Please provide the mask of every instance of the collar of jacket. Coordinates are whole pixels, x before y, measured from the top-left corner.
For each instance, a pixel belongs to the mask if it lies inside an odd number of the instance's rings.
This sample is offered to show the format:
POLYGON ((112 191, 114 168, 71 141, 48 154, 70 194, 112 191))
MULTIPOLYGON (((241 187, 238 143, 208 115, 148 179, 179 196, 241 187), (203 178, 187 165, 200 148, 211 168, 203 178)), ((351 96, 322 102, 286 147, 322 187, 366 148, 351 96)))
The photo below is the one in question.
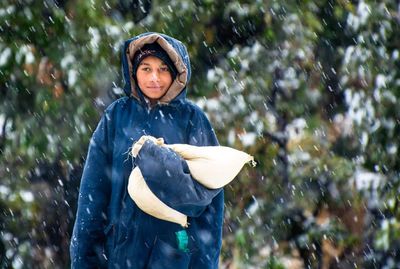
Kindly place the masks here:
POLYGON ((122 69, 125 83, 124 90, 127 95, 135 98, 144 103, 144 95, 137 86, 132 76, 132 66, 131 61, 136 51, 140 49, 143 45, 156 42, 166 51, 176 67, 178 74, 165 95, 159 100, 159 104, 168 104, 172 101, 186 97, 186 86, 190 78, 191 70, 189 58, 187 50, 183 43, 178 40, 163 34, 150 32, 139 35, 126 41, 123 46, 122 53, 122 69))

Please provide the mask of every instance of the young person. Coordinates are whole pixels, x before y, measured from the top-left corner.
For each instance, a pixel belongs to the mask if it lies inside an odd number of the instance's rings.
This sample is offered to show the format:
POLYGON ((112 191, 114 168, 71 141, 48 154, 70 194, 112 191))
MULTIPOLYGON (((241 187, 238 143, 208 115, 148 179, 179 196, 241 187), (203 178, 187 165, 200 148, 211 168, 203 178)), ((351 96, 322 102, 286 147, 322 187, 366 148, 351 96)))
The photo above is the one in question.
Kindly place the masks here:
POLYGON ((106 109, 91 139, 81 182, 76 219, 70 246, 72 268, 172 268, 176 269, 185 268, 218 268, 219 257, 222 239, 223 205, 223 189, 210 190, 195 181, 180 160, 172 165, 174 171, 162 170, 155 161, 137 160, 129 154, 132 144, 144 135, 150 135, 157 138, 163 138, 166 144, 188 144, 198 146, 214 146, 219 144, 210 124, 203 111, 186 99, 187 86, 191 73, 189 56, 185 46, 179 41, 167 35, 156 33, 145 33, 125 41, 122 50, 122 68, 125 85, 124 89, 127 96, 116 100, 106 109), (155 218, 141 211, 128 194, 127 187, 130 173, 136 165, 140 165, 144 175, 151 172, 156 173, 164 183, 162 189, 156 190, 161 200, 170 207, 188 216, 189 227, 183 228, 178 224, 155 218), (185 248, 182 250, 179 240, 182 230, 185 232, 185 248))

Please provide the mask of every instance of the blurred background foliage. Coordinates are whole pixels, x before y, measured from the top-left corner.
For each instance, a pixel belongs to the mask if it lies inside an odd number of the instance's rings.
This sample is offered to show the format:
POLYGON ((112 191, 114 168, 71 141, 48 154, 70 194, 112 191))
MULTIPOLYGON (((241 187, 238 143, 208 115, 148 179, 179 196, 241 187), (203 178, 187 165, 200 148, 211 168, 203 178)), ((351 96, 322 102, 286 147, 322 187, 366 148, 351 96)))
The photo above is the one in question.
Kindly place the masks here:
POLYGON ((4 0, 0 5, 0 262, 0 268, 69 268, 68 246, 75 213, 79 183, 90 137, 105 107, 123 94, 120 70, 120 46, 124 40, 148 30, 165 33, 183 41, 188 47, 193 67, 193 75, 189 88, 189 97, 206 111, 215 128, 221 144, 245 150, 257 157, 257 169, 247 168, 226 188, 226 207, 221 268, 399 268, 400 260, 400 165, 398 149, 400 145, 400 59, 400 4, 396 0, 234 1, 186 1, 116 0, 100 1, 58 0, 30 1, 4 0))

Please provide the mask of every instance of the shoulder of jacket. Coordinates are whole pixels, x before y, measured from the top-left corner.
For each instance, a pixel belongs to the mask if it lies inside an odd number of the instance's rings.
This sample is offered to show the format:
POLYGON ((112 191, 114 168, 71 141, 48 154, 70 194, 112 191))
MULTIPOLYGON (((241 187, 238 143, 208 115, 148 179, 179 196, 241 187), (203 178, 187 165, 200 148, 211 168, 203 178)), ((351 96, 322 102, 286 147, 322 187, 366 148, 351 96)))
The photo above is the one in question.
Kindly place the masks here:
POLYGON ((115 110, 118 109, 116 110, 123 108, 125 106, 129 99, 130 98, 125 96, 115 100, 110 104, 107 107, 104 112, 107 113, 111 113, 115 110))
POLYGON ((205 115, 205 113, 197 104, 190 100, 189 100, 186 99, 181 101, 181 105, 185 108, 183 109, 187 109, 189 113, 201 115, 205 115))

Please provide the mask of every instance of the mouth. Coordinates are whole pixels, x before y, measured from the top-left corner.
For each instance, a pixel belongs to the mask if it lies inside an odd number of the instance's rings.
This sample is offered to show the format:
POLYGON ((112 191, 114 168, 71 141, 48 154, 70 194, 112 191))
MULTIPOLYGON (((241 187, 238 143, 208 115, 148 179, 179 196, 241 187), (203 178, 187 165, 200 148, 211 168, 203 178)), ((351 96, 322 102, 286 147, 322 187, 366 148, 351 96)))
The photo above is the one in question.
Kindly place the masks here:
POLYGON ((160 90, 164 87, 160 86, 147 86, 148 89, 155 90, 160 90))
POLYGON ((160 87, 148 87, 147 89, 151 91, 155 91, 153 92, 157 91, 161 91, 162 88, 160 87))

